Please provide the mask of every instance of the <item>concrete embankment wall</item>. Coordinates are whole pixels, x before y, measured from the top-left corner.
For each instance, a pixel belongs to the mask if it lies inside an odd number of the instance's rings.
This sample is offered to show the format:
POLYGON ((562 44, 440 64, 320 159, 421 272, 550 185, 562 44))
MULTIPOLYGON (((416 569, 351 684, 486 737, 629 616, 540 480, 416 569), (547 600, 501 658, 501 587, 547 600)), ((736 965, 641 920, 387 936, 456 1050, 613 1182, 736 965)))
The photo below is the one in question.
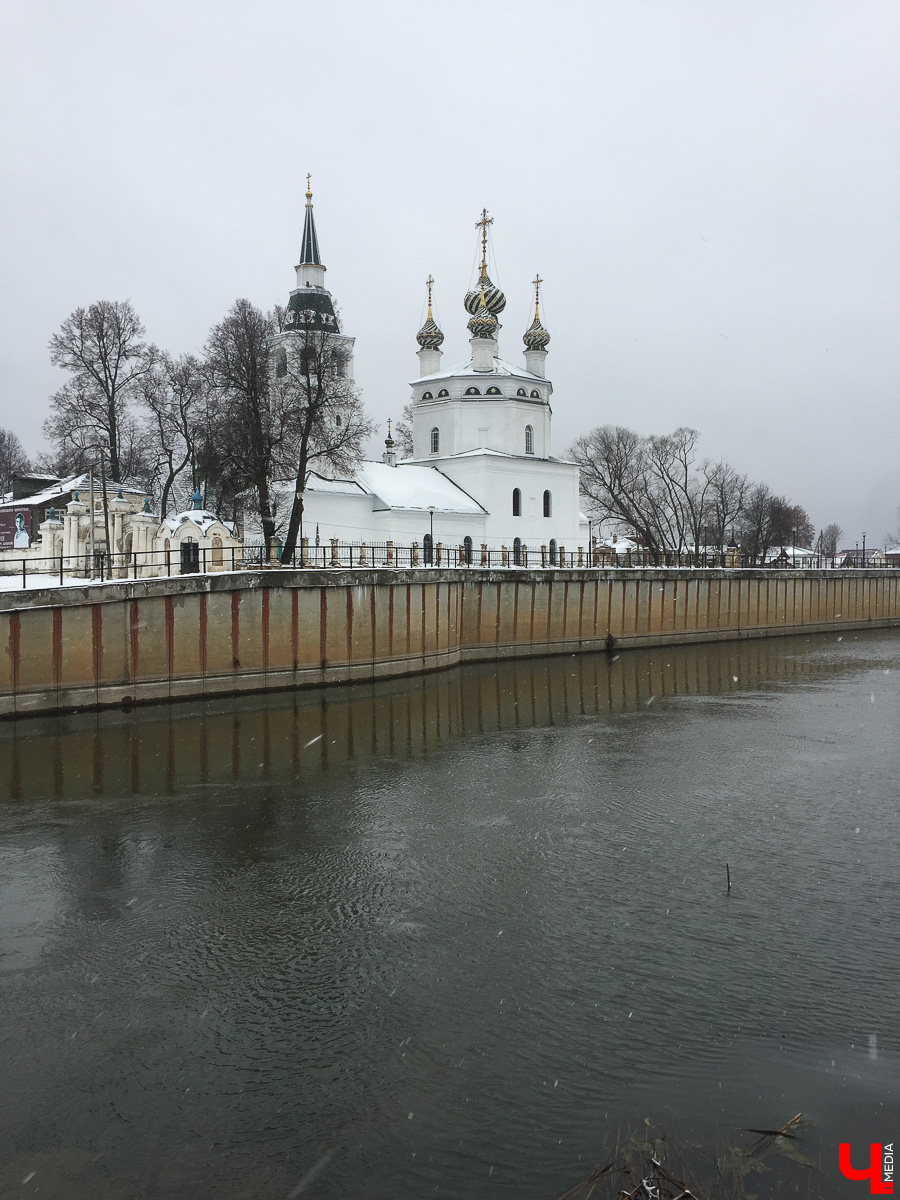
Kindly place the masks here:
POLYGON ((4 594, 0 604, 0 634, 5 650, 0 667, 0 717, 374 679, 431 670, 461 662, 594 650, 606 646, 658 645, 900 625, 900 573, 892 571, 638 570, 379 570, 242 572, 4 594))

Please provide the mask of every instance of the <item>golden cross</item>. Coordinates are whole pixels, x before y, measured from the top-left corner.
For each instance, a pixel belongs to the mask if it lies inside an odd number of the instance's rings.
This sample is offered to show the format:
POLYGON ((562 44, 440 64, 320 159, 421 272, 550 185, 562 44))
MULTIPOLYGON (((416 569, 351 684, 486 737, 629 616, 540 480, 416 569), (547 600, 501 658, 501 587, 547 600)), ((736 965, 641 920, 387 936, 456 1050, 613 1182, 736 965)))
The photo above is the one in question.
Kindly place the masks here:
POLYGON ((538 317, 539 293, 540 285, 544 280, 537 274, 533 283, 535 287, 535 312, 536 318, 538 317))
POLYGON ((388 439, 390 439, 392 435, 391 434, 391 420, 389 417, 387 422, 388 434, 388 439))
POLYGON ((428 290, 428 318, 432 319, 432 288, 434 281, 430 273, 426 283, 428 290))
POLYGON ((487 264, 486 263, 486 252, 488 228, 493 222, 493 218, 489 218, 487 212, 486 207, 482 211, 482 216, 480 221, 476 222, 476 228, 480 227, 482 231, 482 272, 486 273, 487 264))
POLYGON ((307 198, 311 198, 312 193, 311 192, 311 185, 310 187, 311 179, 311 173, 307 173, 307 198))

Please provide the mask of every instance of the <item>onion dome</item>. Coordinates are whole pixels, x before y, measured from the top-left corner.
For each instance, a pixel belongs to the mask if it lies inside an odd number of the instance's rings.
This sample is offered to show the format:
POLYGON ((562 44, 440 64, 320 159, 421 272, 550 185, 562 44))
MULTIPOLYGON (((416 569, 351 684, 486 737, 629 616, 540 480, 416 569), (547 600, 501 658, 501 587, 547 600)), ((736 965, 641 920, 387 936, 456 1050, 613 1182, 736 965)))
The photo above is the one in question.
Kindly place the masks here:
POLYGON ((464 303, 466 309, 473 317, 478 311, 480 306, 483 302, 487 311, 496 316, 504 310, 507 302, 505 295, 499 288, 493 285, 484 266, 480 276, 478 288, 467 293, 464 303))
POLYGON ((417 343, 424 349, 438 350, 444 339, 444 335, 433 319, 432 312, 432 293, 433 279, 430 275, 427 281, 428 293, 428 307, 426 320, 416 336, 417 343))
POLYGON ((480 295, 480 303, 467 324, 467 326, 473 337, 484 338, 495 338, 500 323, 486 305, 485 297, 482 291, 480 295))
POLYGON ((493 218, 488 217, 487 210, 483 209, 481 219, 476 224, 476 228, 481 228, 482 256, 478 287, 466 295, 464 305, 473 318, 478 314, 482 306, 491 314, 495 316, 504 310, 506 303, 506 297, 500 289, 494 286, 488 275, 487 266, 487 244, 488 228, 493 222, 493 218))
POLYGON ((539 310, 539 288, 542 281, 538 275, 534 281, 535 289, 535 315, 533 321, 524 334, 523 341, 527 350, 545 350, 550 340, 550 335, 542 325, 539 310))

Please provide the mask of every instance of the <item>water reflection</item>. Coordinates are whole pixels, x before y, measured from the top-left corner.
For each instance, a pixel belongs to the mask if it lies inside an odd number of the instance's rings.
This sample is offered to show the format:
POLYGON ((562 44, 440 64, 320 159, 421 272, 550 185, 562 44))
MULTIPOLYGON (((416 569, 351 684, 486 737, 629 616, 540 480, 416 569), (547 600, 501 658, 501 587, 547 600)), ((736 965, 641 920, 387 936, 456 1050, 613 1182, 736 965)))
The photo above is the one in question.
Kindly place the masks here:
MULTIPOLYGON (((16 1195, 29 1172, 45 1196, 286 1196, 327 1153, 333 1156, 306 1193, 319 1199, 353 1196, 549 1197, 584 1175, 617 1128, 646 1118, 709 1142, 717 1127, 773 1126, 804 1109, 822 1133, 813 1157, 842 1141, 889 1140, 899 1077, 895 988, 900 897, 896 871, 900 637, 884 634, 663 649, 475 667, 380 686, 21 722, 0 728, 0 765, 14 799, 0 808, 0 1195, 16 1195), (725 894, 724 861, 730 858, 735 887, 725 894)), ((833 1174, 818 1191, 831 1200, 845 1194, 833 1174)))
POLYGON ((128 714, 112 712, 26 719, 0 725, 0 790, 12 800, 105 796, 171 795, 197 784, 309 777, 338 763, 384 757, 409 758, 476 733, 552 727, 578 717, 634 712, 669 696, 718 696, 796 679, 821 680, 857 664, 846 641, 841 655, 807 653, 816 639, 798 638, 629 651, 615 656, 596 654, 471 666, 381 684, 144 708, 128 714))

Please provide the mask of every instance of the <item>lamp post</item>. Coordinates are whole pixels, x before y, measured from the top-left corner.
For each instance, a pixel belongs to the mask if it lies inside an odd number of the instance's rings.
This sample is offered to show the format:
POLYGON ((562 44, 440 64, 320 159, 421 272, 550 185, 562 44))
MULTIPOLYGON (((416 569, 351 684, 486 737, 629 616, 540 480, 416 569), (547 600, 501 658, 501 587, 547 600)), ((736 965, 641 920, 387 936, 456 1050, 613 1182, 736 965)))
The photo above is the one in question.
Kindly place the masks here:
POLYGON ((434 518, 435 506, 431 505, 428 509, 430 518, 430 539, 428 561, 428 565, 433 565, 434 561, 433 521, 434 518))
POLYGON ((588 520, 589 535, 588 540, 588 567, 593 567, 592 536, 592 520, 590 517, 588 520))
POLYGON ((865 567, 867 565, 866 560, 866 531, 862 531, 862 566, 865 567))

